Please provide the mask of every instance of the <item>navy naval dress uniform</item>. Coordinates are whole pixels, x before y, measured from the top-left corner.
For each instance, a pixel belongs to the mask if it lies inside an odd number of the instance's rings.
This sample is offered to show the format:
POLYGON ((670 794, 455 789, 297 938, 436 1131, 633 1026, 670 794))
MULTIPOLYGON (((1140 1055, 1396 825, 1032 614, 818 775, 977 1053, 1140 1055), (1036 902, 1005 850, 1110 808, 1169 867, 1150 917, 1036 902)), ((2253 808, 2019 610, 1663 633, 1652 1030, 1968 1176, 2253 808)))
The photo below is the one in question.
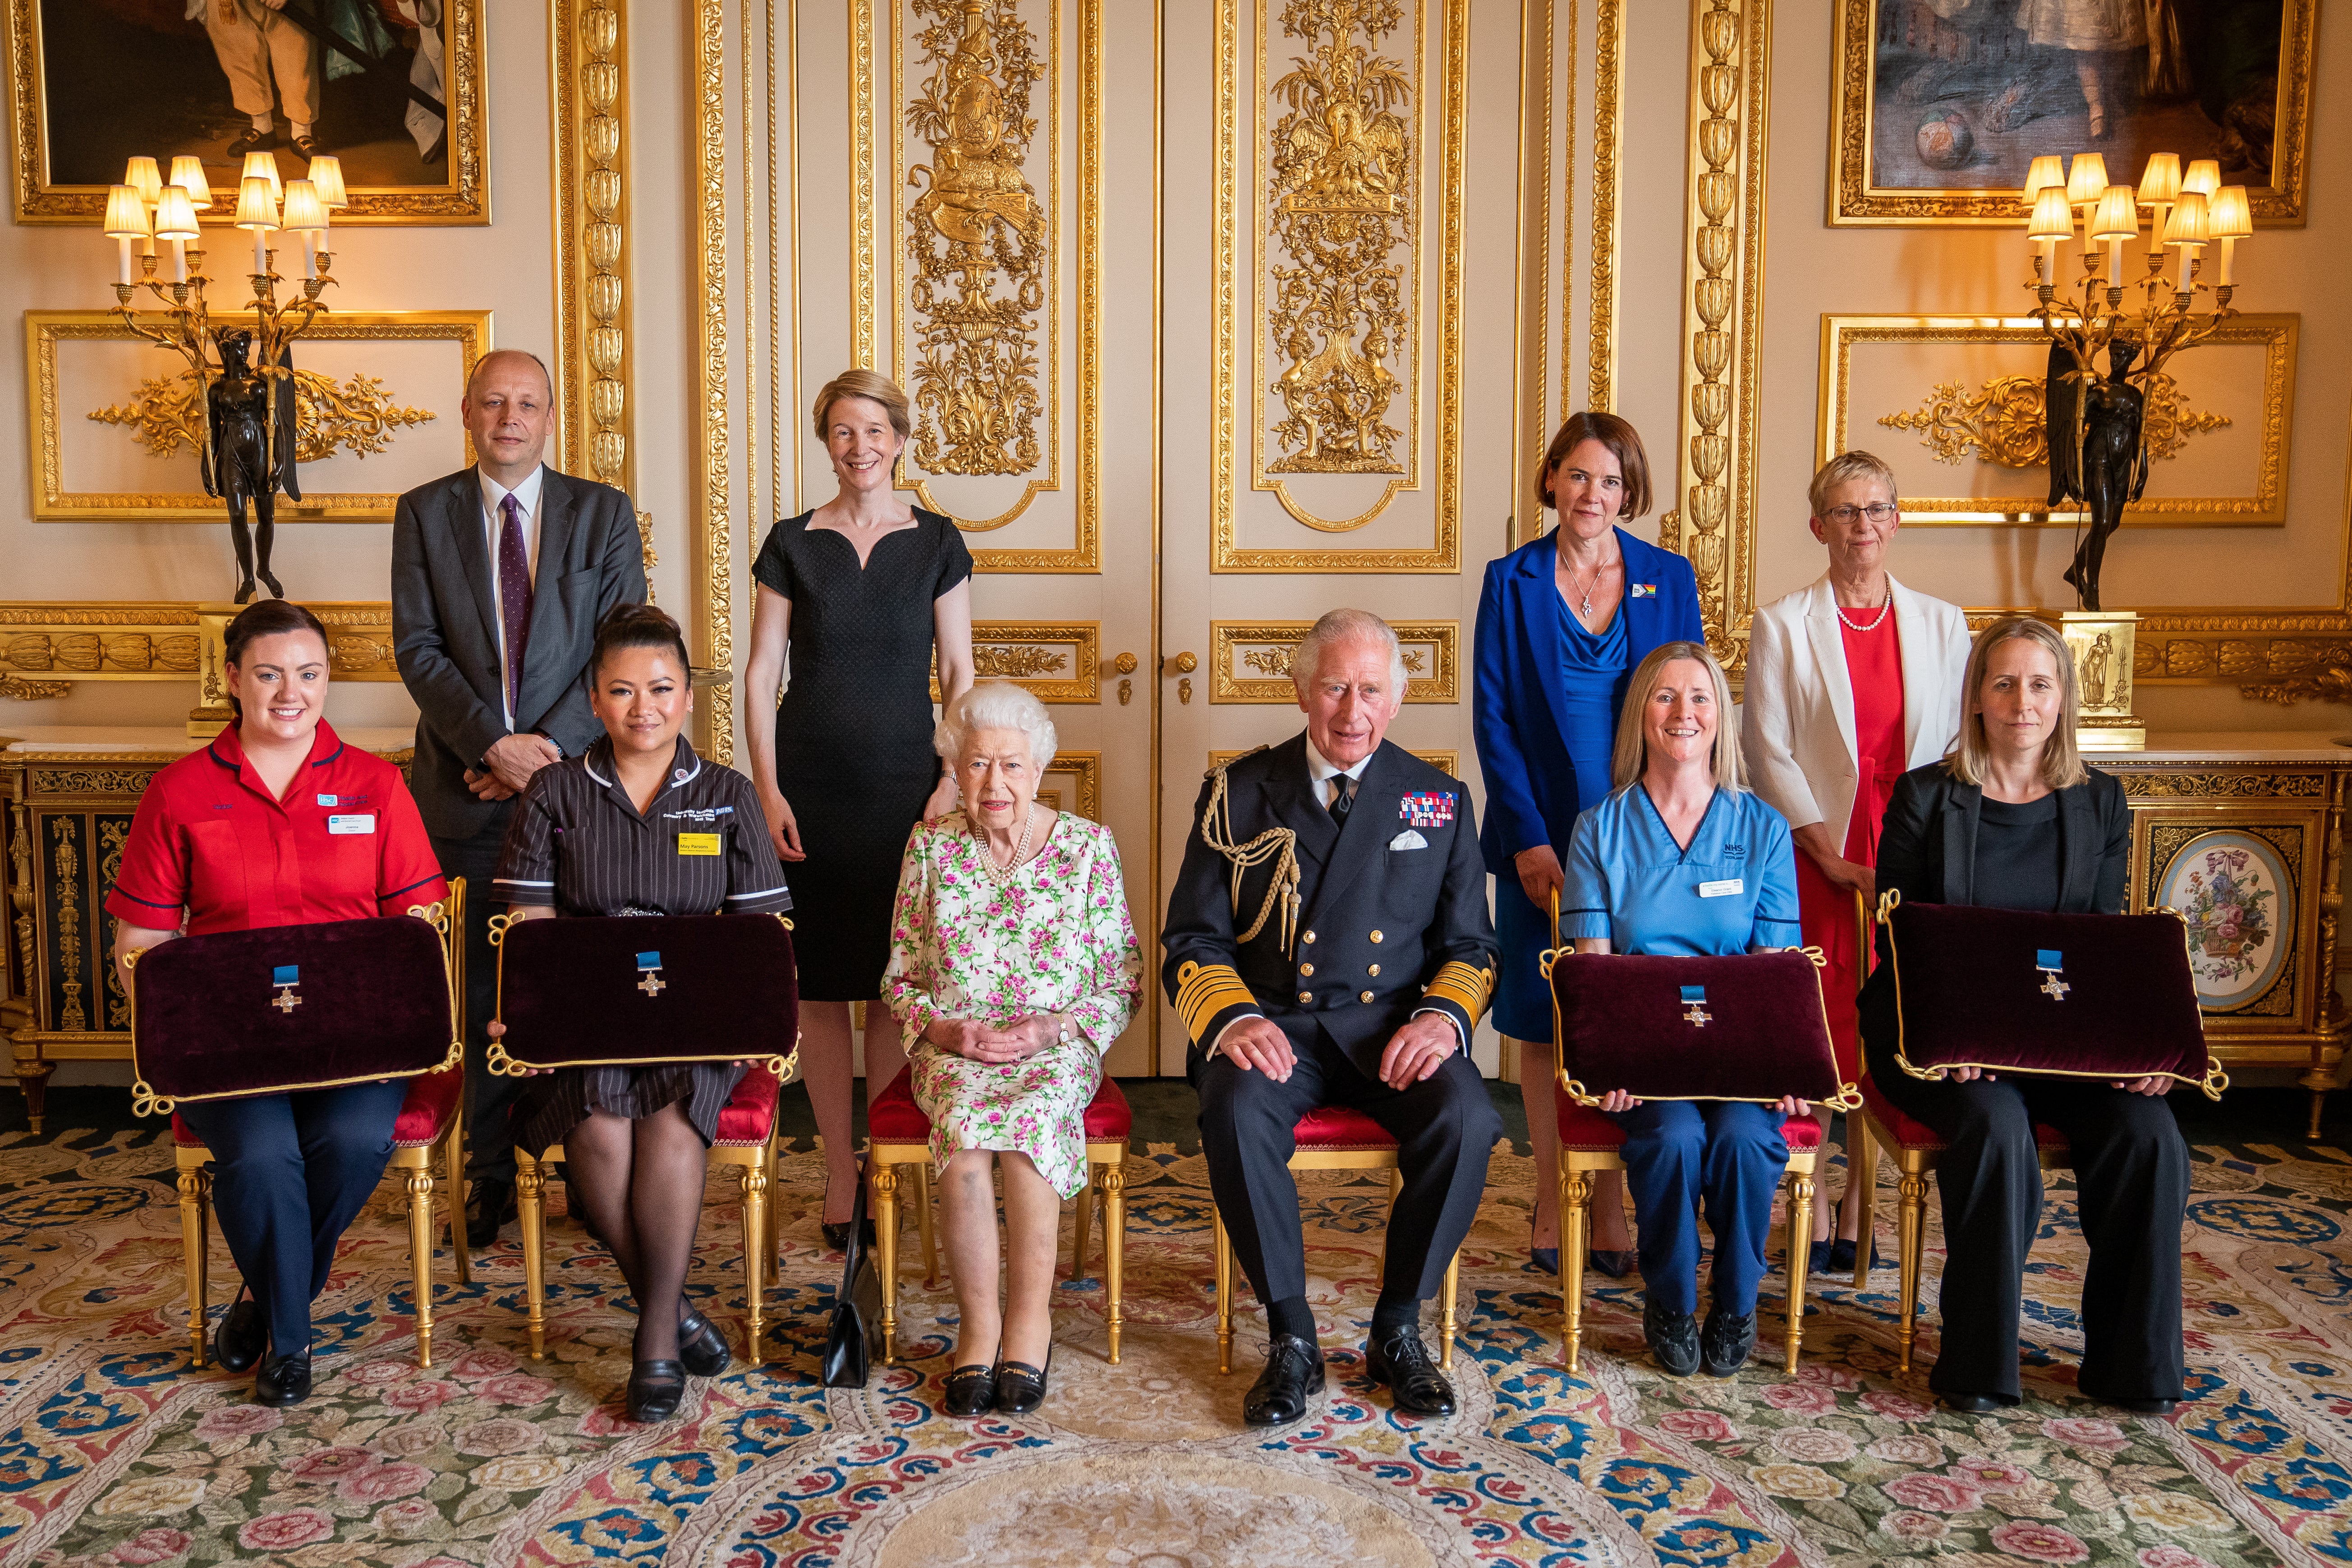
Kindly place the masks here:
POLYGON ((1189 1032, 1187 1073, 1201 1100, 1200 1124, 1212 1189, 1241 1266, 1263 1303, 1304 1296, 1307 1278, 1296 1184, 1288 1169, 1297 1121, 1318 1106, 1349 1106, 1370 1116, 1398 1138, 1402 1183, 1388 1231, 1383 1298, 1431 1298, 1474 1219, 1500 1122, 1466 1047, 1492 994, 1497 956, 1472 806, 1463 783, 1385 741, 1364 763, 1344 821, 1318 799, 1305 733, 1213 771, 1202 790, 1163 930, 1163 984, 1189 1032), (1398 1091, 1379 1079, 1387 1043, 1417 1012, 1442 1012, 1458 1029, 1461 1047, 1427 1079, 1398 1091), (1256 1015, 1282 1028, 1297 1060, 1285 1083, 1211 1051, 1228 1025, 1256 1015), (1296 904, 1285 899, 1289 866, 1277 828, 1295 834, 1296 904), (1260 845, 1241 870, 1217 845, 1244 847, 1260 845))

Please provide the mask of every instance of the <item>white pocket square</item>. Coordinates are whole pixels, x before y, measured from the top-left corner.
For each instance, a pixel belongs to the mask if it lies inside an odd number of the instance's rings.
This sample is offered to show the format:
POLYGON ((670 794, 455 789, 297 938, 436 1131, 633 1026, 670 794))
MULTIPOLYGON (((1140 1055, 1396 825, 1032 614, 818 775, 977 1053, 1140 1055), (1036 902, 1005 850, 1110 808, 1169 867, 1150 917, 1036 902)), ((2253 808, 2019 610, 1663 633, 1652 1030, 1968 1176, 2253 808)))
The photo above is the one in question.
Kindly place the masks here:
POLYGON ((1407 829, 1395 837, 1387 847, 1391 850, 1406 850, 1427 848, 1427 840, 1417 830, 1407 829))

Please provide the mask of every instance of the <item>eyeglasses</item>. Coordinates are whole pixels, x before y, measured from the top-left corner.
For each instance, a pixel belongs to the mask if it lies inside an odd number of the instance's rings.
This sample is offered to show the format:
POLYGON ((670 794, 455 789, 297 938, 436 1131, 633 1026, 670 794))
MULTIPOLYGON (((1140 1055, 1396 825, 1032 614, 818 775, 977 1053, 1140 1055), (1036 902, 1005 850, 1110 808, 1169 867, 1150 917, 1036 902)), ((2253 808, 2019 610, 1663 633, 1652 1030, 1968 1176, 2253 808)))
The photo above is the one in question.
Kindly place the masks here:
POLYGON ((1882 524, 1895 519, 1898 510, 1897 506, 1890 502, 1880 502, 1863 507, 1843 505, 1833 508, 1826 514, 1829 520, 1843 526, 1851 526, 1859 517, 1866 517, 1873 524, 1882 524))

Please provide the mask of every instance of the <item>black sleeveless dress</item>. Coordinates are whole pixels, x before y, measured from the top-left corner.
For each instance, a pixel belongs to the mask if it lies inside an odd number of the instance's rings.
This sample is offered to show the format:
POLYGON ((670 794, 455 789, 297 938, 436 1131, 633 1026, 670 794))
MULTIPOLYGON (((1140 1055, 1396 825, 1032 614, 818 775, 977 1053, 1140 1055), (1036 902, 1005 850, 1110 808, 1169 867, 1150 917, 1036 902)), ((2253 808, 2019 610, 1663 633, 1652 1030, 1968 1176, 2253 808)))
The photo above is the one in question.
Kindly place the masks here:
POLYGON ((836 531, 810 529, 810 512, 773 526, 752 568, 756 581, 791 600, 787 688, 777 710, 776 766, 779 786, 795 816, 806 860, 784 865, 796 911, 794 937, 802 997, 813 1000, 861 1000, 875 997, 888 957, 892 908, 908 837, 940 775, 929 689, 934 648, 933 602, 972 574, 972 559, 950 518, 917 508, 915 526, 883 536, 862 572, 853 542, 836 531))

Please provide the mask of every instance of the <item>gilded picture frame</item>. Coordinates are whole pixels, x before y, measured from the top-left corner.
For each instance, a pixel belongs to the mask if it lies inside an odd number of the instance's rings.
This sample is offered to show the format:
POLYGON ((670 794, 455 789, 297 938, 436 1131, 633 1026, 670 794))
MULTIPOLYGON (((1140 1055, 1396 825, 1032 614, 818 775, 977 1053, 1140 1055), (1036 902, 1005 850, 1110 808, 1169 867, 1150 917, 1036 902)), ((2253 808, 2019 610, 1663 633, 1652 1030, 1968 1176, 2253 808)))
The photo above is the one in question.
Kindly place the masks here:
MULTIPOLYGON (((291 145, 289 118, 296 101, 315 101, 317 150, 341 159, 351 204, 334 221, 366 225, 471 226, 489 223, 483 0, 401 0, 395 9, 404 26, 373 3, 337 16, 320 0, 289 0, 269 12, 268 27, 298 27, 313 63, 308 86, 269 77, 234 87, 229 72, 253 73, 230 29, 251 27, 251 6, 186 21, 179 0, 130 8, 85 5, 81 0, 7 0, 9 107, 14 132, 13 194, 16 221, 32 225, 96 224, 129 155, 201 155, 217 205, 224 190, 233 202, 243 159, 229 147, 250 122, 237 100, 257 94, 276 103, 270 150, 286 177, 299 177, 305 156, 291 145)), ((260 58, 284 58, 266 41, 260 58)))
POLYGON ((2115 26, 2074 16, 2076 8, 2045 3, 2025 16, 2018 0, 1969 0, 1932 7, 1915 0, 1837 0, 1827 222, 1833 226, 2012 226, 2023 223, 2019 187, 2032 156, 2098 151, 2114 180, 2136 182, 2151 152, 2221 161, 2223 184, 2246 185, 2257 225, 2295 226, 2306 222, 2316 0, 2279 0, 2274 37, 2267 11, 2197 0, 2150 0, 2114 9, 2115 26))

